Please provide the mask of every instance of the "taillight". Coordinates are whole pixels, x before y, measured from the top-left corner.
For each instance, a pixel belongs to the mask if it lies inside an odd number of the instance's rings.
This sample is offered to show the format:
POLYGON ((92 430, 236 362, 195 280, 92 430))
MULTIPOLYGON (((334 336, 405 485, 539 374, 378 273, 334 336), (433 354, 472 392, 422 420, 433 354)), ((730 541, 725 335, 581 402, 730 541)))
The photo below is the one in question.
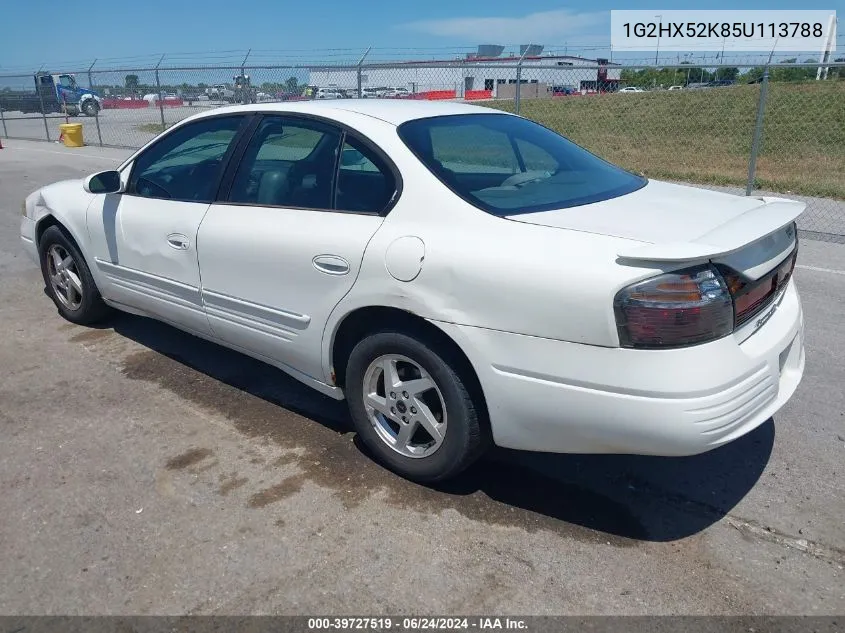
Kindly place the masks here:
POLYGON ((724 267, 719 270, 726 282, 734 301, 735 319, 735 327, 741 325, 748 321, 766 307, 774 297, 785 287, 792 275, 797 258, 797 241, 796 246, 792 253, 775 269, 758 280, 748 280, 735 271, 724 267))
POLYGON ((724 278, 712 267, 707 265, 661 275, 626 287, 617 293, 614 303, 617 325, 621 346, 635 348, 659 348, 685 346, 718 339, 732 332, 734 316, 732 299, 724 278))

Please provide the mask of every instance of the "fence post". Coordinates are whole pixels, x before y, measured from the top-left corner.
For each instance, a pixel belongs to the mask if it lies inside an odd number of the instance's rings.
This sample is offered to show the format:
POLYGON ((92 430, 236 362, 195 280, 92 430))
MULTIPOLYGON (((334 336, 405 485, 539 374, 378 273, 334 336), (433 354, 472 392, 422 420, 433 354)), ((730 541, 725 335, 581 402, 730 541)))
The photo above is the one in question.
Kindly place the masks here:
POLYGON ((358 98, 363 98, 362 75, 362 66, 365 59, 372 47, 368 47, 359 60, 357 64, 356 74, 357 76, 357 94, 358 98))
POLYGON ((525 56, 529 49, 530 45, 525 48, 517 64, 516 75, 515 104, 515 114, 520 115, 521 89, 521 82, 522 66, 525 56))
POLYGON ((3 111, 2 104, 0 104, 0 121, 2 121, 3 133, 6 138, 9 138, 5 119, 3 111))
POLYGON ((159 67, 165 56, 164 54, 163 54, 155 68, 155 76, 157 91, 159 106, 161 122, 162 131, 166 130, 165 129, 165 122, 163 106, 163 101, 159 77, 159 67))
POLYGON ((761 82, 761 86, 754 130, 748 170, 748 175, 746 189, 746 196, 751 195, 754 188, 754 184, 756 175, 756 166, 763 129, 764 113, 766 103, 769 77, 769 65, 766 64, 761 82))
MULTIPOLYGON (((103 146, 101 131, 99 120, 99 102, 97 102, 97 106, 98 106, 95 110, 95 120, 98 138, 99 147, 103 146)), ((95 64, 97 60, 96 57, 87 71, 89 84, 89 88, 94 92, 94 88, 92 78, 92 69, 95 64)))
POLYGON ((239 81, 242 87, 240 96, 242 104, 247 104, 251 103, 251 83, 248 87, 245 80, 245 65, 251 53, 251 48, 249 48, 240 66, 240 74, 241 78, 239 81))
POLYGON ((41 84, 39 80, 39 76, 37 71, 35 75, 36 83, 36 87, 38 92, 41 112, 45 129, 46 137, 47 142, 51 141, 49 131, 49 127, 47 121, 43 97, 43 93, 41 84))

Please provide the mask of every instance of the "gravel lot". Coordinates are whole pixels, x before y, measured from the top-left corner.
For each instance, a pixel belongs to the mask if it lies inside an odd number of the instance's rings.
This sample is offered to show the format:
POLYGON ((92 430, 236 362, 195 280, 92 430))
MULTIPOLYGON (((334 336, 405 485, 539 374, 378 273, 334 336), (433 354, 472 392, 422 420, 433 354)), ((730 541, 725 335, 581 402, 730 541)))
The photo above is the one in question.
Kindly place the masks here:
MULTIPOLYGON (((104 145, 124 147, 139 147, 156 136, 148 127, 145 131, 144 126, 161 125, 161 113, 157 107, 119 110, 115 109, 104 110, 99 113, 100 134, 104 145)), ((9 138, 47 140, 47 131, 54 142, 59 136, 59 125, 66 122, 66 116, 56 113, 47 115, 47 130, 41 113, 24 114, 17 112, 4 112, 6 133, 9 138)), ((165 123, 169 125, 194 114, 221 105, 216 102, 212 103, 204 102, 205 105, 170 107, 164 109, 165 123)), ((68 117, 69 123, 82 123, 85 142, 91 145, 98 145, 97 119, 84 116, 68 117)))
POLYGON ((699 457, 678 459, 544 455, 499 451, 440 491, 405 482, 368 461, 349 429, 344 405, 318 395, 276 370, 147 319, 120 315, 98 330, 64 323, 44 294, 40 273, 18 248, 19 201, 42 184, 111 167, 127 152, 6 140, 0 154, 0 326, 6 334, 0 342, 0 569, 0 614, 313 614, 317 613, 684 614, 842 614, 845 610, 845 367, 844 363, 845 246, 804 240, 797 275, 806 313, 807 366, 804 381, 792 401, 771 421, 735 443, 699 457))

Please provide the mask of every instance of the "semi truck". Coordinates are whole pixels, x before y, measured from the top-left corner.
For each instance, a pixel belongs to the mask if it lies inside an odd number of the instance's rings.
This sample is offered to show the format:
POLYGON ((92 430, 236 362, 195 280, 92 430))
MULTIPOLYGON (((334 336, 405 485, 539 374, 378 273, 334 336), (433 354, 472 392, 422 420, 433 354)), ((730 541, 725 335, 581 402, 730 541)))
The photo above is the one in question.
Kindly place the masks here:
POLYGON ((59 74, 37 73, 34 76, 35 91, 31 92, 27 91, 8 91, 0 92, 0 107, 7 111, 19 111, 23 113, 31 113, 38 112, 51 113, 59 112, 74 116, 80 114, 88 116, 95 116, 102 107, 102 100, 94 91, 78 86, 73 74, 59 74))

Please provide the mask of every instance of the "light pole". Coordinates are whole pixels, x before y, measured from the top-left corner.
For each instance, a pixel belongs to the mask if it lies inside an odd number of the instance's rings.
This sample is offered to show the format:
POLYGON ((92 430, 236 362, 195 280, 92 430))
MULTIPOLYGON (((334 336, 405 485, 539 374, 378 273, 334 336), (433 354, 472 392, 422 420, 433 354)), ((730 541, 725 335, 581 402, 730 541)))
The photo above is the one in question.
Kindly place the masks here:
MULTIPOLYGON (((719 64, 724 64, 724 53, 726 38, 723 38, 723 44, 721 52, 721 56, 719 59, 719 64)), ((714 80, 718 80, 719 65, 717 64, 715 72, 714 80)))
POLYGON ((657 66, 658 62, 659 49, 660 37, 660 32, 662 28, 662 15, 656 15, 659 19, 659 25, 657 41, 655 59, 655 66, 657 66))

